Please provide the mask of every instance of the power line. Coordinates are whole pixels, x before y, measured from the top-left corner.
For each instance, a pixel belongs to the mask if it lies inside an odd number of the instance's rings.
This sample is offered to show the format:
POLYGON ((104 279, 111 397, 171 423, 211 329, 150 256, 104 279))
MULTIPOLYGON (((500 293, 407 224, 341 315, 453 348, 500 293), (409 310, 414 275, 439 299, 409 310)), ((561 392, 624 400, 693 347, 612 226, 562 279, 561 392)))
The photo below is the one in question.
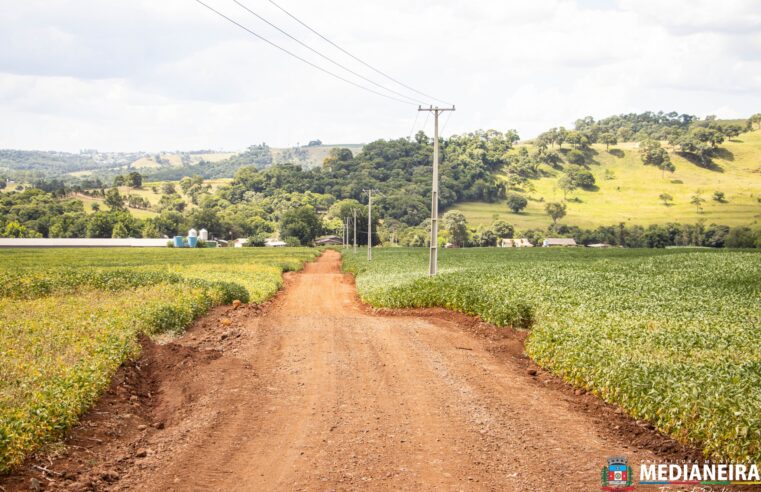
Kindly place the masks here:
POLYGON ((359 78, 391 93, 395 94, 412 102, 421 103, 422 100, 410 97, 402 93, 384 86, 371 79, 364 76, 338 62, 295 37, 263 17, 239 1, 237 0, 232 1, 259 19, 294 41, 326 60, 359 78))
MULTIPOLYGON (((428 120, 430 116, 430 112, 426 112, 426 117, 421 128, 421 131, 425 132, 425 129, 427 125, 428 120)), ((419 114, 419 111, 418 112, 419 114)))
POLYGON ((350 57, 374 71, 399 85, 427 98, 446 104, 451 104, 447 102, 417 90, 403 83, 369 64, 346 50, 318 32, 314 29, 289 12, 272 0, 267 0, 272 4, 297 22, 319 37, 350 57))
POLYGON ((355 82, 315 64, 260 35, 217 10, 200 0, 195 1, 231 23, 244 30, 250 34, 272 46, 320 71, 340 80, 356 87, 383 97, 405 104, 411 105, 415 104, 405 100, 386 94, 380 92, 355 82))
POLYGON ((442 137, 453 112, 449 112, 447 115, 447 116, 442 127, 441 132, 442 137))
POLYGON ((414 131, 419 117, 420 111, 416 112, 415 118, 409 135, 408 140, 412 140, 411 139, 414 133, 414 131))

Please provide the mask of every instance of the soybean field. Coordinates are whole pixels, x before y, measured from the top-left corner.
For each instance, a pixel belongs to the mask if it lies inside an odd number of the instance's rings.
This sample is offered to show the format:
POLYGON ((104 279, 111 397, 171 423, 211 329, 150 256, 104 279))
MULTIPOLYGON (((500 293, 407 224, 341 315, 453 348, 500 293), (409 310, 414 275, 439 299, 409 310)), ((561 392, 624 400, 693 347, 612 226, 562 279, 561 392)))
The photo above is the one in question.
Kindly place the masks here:
POLYGON ((61 437, 96 400, 120 365, 139 353, 138 335, 181 331, 194 319, 215 305, 228 304, 234 301, 259 303, 274 295, 281 286, 283 271, 299 270, 305 261, 313 259, 319 252, 305 248, 269 249, 147 250, 122 249, 0 250, 0 409, 0 472, 6 471, 43 443, 61 437))

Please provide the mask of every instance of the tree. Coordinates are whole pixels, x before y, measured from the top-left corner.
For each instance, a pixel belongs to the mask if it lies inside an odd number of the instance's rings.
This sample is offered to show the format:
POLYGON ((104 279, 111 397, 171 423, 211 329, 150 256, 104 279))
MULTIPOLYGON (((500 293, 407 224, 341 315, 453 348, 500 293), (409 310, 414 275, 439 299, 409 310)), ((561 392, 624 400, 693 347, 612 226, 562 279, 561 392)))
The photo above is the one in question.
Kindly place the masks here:
POLYGON ((142 175, 138 172, 133 171, 128 174, 125 178, 125 184, 130 187, 136 189, 142 188, 142 183, 143 179, 142 175))
POLYGON ((702 195, 700 191, 697 191, 691 196, 690 203, 696 207, 696 211, 699 213, 703 212, 702 211, 702 205, 706 200, 702 198, 702 195))
POLYGON ((585 161, 585 157, 583 153, 579 150, 573 149, 566 155, 566 158, 570 164, 582 165, 585 161))
POLYGON ((566 141, 574 146, 575 149, 582 149, 587 147, 589 143, 589 139, 584 133, 574 130, 567 132, 566 141))
POLYGON ((487 227, 483 225, 479 225, 476 231, 473 235, 471 243, 476 246, 481 247, 493 247, 497 245, 498 238, 492 229, 487 227))
POLYGON ((609 150, 611 144, 612 145, 616 145, 617 143, 617 139, 616 137, 613 133, 607 132, 601 134, 599 138, 599 142, 606 145, 606 150, 609 150))
POLYGON ((500 220, 495 220, 492 225, 491 228, 497 238, 513 238, 514 234, 514 227, 508 223, 504 221, 500 220))
POLYGON ((337 170, 341 168, 341 164, 349 162, 353 159, 353 155, 350 149, 346 148, 337 148, 335 147, 330 149, 328 156, 323 160, 323 167, 329 169, 335 169, 337 170))
POLYGON ((695 127, 690 129, 689 136, 701 142, 710 144, 713 149, 717 148, 724 140, 724 136, 722 132, 714 128, 700 127, 695 127))
POLYGON ((713 200, 720 203, 726 203, 727 199, 726 201, 725 193, 721 191, 715 191, 713 195, 713 200))
POLYGON ((647 247, 652 248, 664 248, 670 245, 671 239, 668 231, 663 226, 655 225, 651 225, 643 235, 643 239, 645 242, 647 247))
POLYGON ((564 127, 560 127, 555 133, 554 138, 555 136, 555 140, 558 144, 559 149, 562 149, 562 144, 566 141, 568 133, 567 131, 564 127))
POLYGON ((159 238, 161 235, 158 228, 153 221, 147 220, 144 225, 142 229, 141 234, 143 238, 159 238))
POLYGON ((572 178, 574 185, 580 188, 588 189, 592 189, 595 185, 596 181, 594 176, 591 171, 584 169, 569 171, 568 175, 572 178))
POLYGON ((744 128, 740 125, 735 124, 731 124, 720 127, 720 130, 725 137, 730 140, 737 137, 743 132, 744 128))
POLYGON ((665 172, 667 171, 671 173, 675 172, 676 169, 674 164, 670 160, 664 161, 659 167, 658 165, 659 168, 662 172, 662 180, 665 176, 665 172))
POLYGON ((86 229, 86 236, 89 238, 111 238, 114 225, 114 221, 113 214, 101 211, 92 214, 88 221, 86 229))
POLYGON ((169 195, 176 194, 176 190, 175 185, 171 182, 166 182, 162 184, 161 188, 161 192, 164 194, 169 195))
POLYGON ((564 199, 567 199, 567 194, 574 191, 576 189, 576 185, 572 176, 565 174, 558 181, 558 185, 564 194, 564 199))
POLYGON ((566 214, 566 204, 554 202, 550 202, 545 205, 545 210, 546 214, 550 216, 553 222, 553 227, 559 219, 563 218, 566 214))
POLYGON ((724 246, 728 248, 752 248, 757 247, 756 244, 757 240, 761 241, 761 231, 759 231, 758 236, 748 227, 733 227, 725 239, 724 246))
POLYGON ((750 128, 752 130, 761 128, 761 113, 756 113, 750 117, 748 121, 748 125, 750 128))
POLYGON ((180 180, 179 184, 184 194, 186 194, 193 184, 190 177, 185 176, 180 180))
POLYGON ((124 197, 119 193, 118 189, 114 187, 110 189, 106 192, 104 201, 107 206, 113 211, 124 210, 124 197))
POLYGON ((120 175, 119 175, 115 177, 113 181, 113 186, 116 187, 120 186, 124 186, 125 180, 124 176, 120 175))
POLYGON ((523 196, 517 193, 508 193, 506 197, 506 202, 509 209, 516 213, 520 213, 524 209, 525 209, 528 203, 527 199, 523 196))
POLYGON ((454 246, 462 247, 466 245, 468 240, 468 232, 466 218, 461 212, 455 210, 447 212, 444 216, 444 225, 449 235, 449 240, 454 246))
POLYGON ((662 177, 666 170, 672 172, 676 169, 671 162, 668 152, 664 149, 659 141, 650 139, 640 142, 640 155, 642 160, 645 165, 652 165, 662 170, 662 177))
POLYGON ((117 222, 114 226, 112 232, 112 238, 126 238, 130 235, 129 234, 125 226, 121 222, 117 222))
POLYGON ((312 243, 317 236, 322 232, 322 225, 319 217, 312 206, 306 205, 286 211, 283 215, 280 224, 280 233, 282 238, 294 237, 298 239, 303 246, 312 243))
POLYGON ((663 203, 666 207, 670 206, 673 201, 673 196, 667 193, 660 193, 659 198, 663 203))
POLYGON ((11 221, 6 224, 5 228, 2 232, 1 237, 8 238, 37 238, 42 235, 33 230, 28 229, 26 226, 22 225, 17 221, 11 221))

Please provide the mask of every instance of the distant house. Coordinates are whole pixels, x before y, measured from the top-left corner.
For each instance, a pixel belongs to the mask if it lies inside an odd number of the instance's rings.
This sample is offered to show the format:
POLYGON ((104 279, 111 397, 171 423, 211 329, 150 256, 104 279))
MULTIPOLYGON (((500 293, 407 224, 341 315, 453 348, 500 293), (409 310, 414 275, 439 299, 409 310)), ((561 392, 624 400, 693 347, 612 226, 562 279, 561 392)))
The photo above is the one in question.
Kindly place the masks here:
POLYGON ((529 240, 525 238, 511 239, 505 239, 500 240, 497 245, 497 247, 507 248, 514 247, 533 247, 533 244, 529 240))
POLYGON ((574 247, 578 245, 573 238, 548 238, 543 241, 542 247, 574 247))
POLYGON ((242 247, 247 243, 248 243, 248 238, 240 238, 232 241, 231 242, 233 247, 237 248, 241 248, 242 247))
POLYGON ((315 244, 318 246, 337 245, 343 245, 343 239, 336 235, 329 235, 327 236, 323 236, 315 240, 315 244))
POLYGON ((595 244, 591 244, 587 245, 588 247, 595 248, 609 248, 613 247, 609 244, 605 243, 593 243, 595 244))
POLYGON ((288 244, 283 241, 274 239, 268 239, 265 243, 265 247, 283 247, 288 246, 286 245, 288 244))

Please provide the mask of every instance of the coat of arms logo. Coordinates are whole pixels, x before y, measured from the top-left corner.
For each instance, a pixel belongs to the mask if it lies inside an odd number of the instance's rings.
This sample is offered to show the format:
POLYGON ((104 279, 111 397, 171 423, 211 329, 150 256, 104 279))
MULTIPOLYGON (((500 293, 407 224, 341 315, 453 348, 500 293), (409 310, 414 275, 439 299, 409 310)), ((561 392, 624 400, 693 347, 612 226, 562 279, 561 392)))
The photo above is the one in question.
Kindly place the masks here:
POLYGON ((607 465, 602 468, 601 478, 602 490, 619 492, 624 491, 632 491, 636 488, 633 485, 633 470, 628 464, 628 459, 624 456, 617 456, 608 458, 607 465))

